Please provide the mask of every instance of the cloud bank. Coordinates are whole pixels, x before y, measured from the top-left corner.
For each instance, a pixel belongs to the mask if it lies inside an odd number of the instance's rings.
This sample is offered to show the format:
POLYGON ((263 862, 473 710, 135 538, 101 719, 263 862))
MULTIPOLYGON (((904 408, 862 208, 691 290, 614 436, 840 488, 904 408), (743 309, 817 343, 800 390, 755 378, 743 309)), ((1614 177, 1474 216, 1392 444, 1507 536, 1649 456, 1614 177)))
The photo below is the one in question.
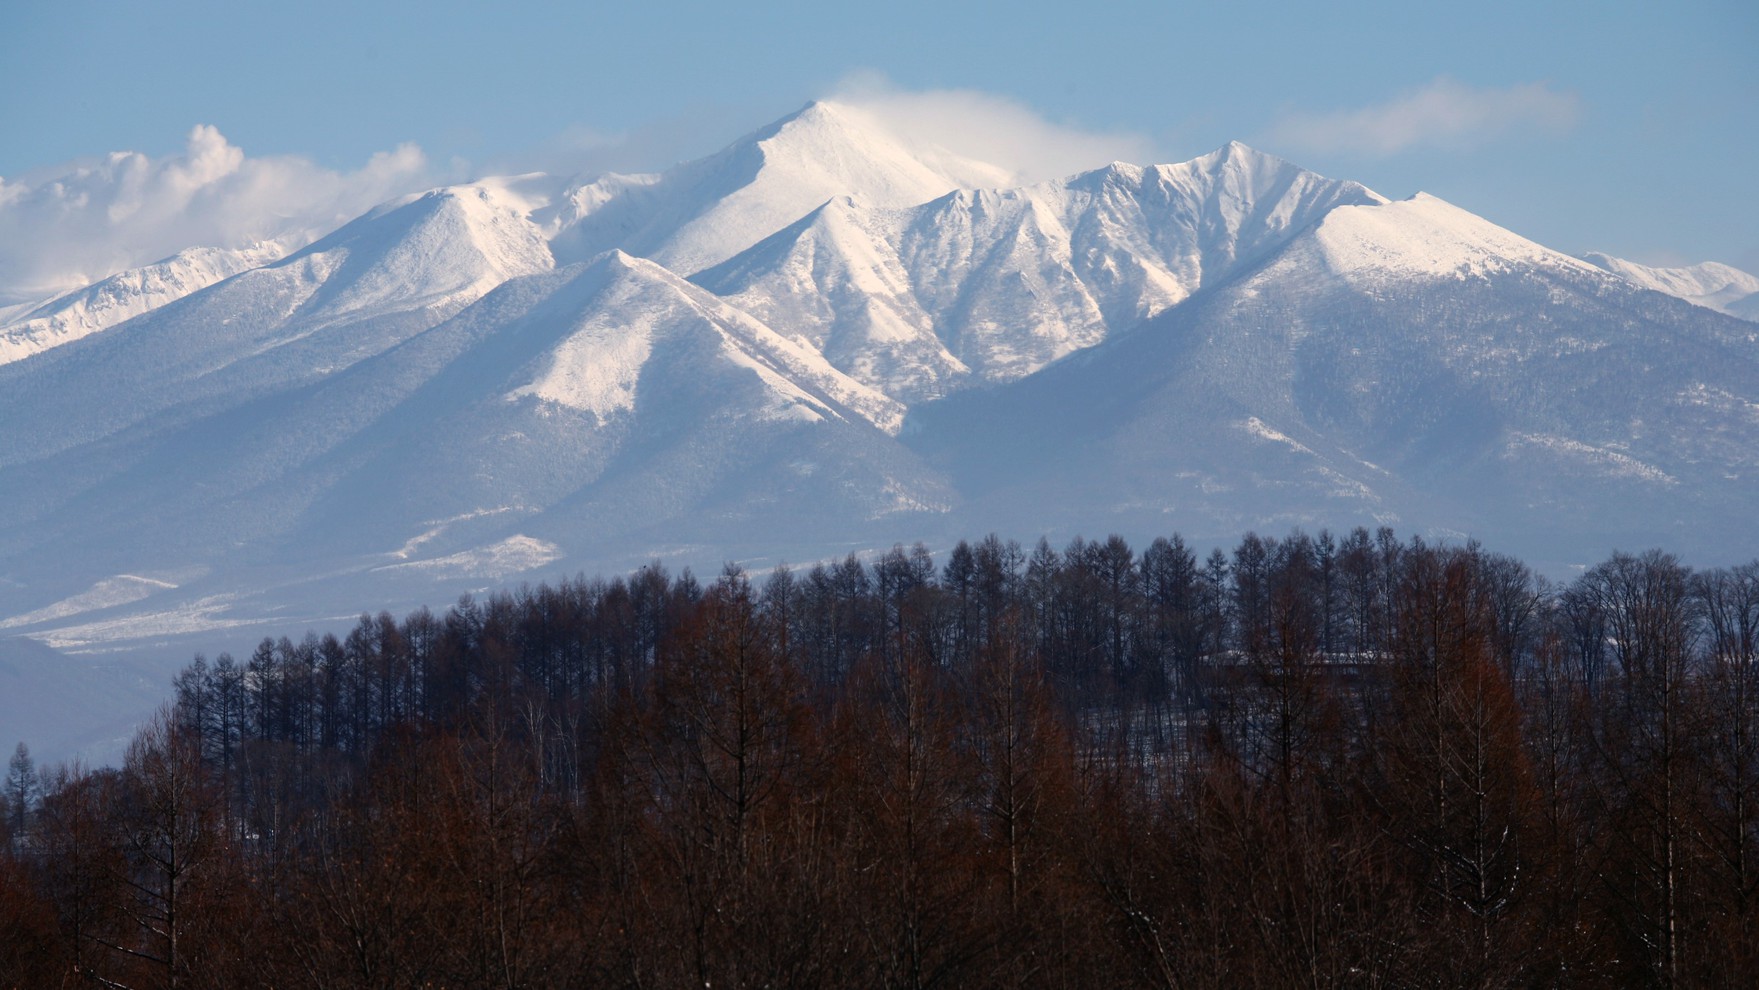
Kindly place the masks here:
POLYGON ((1061 178, 1120 160, 1140 164, 1156 162, 1155 145, 1142 134, 1096 131, 1052 122, 1023 105, 1000 96, 971 90, 902 91, 881 75, 867 72, 846 77, 827 98, 852 105, 877 117, 889 129, 909 141, 918 142, 1011 170, 1027 181, 1061 178))
POLYGON ((338 173, 296 156, 250 157, 212 126, 195 126, 181 155, 155 159, 137 152, 114 152, 100 159, 75 161, 0 180, 0 303, 36 299, 78 287, 124 269, 151 263, 189 247, 243 247, 266 239, 308 241, 386 199, 431 185, 431 168, 420 149, 408 144, 374 155, 362 168, 338 173))
POLYGON ((1325 153, 1344 152, 1384 157, 1423 147, 1467 148, 1518 132, 1563 133, 1574 125, 1579 115, 1579 98, 1573 93, 1558 90, 1545 83, 1528 83, 1502 88, 1473 88, 1441 76, 1421 89, 1380 105, 1329 113, 1285 115, 1270 128, 1269 141, 1294 149, 1325 153))

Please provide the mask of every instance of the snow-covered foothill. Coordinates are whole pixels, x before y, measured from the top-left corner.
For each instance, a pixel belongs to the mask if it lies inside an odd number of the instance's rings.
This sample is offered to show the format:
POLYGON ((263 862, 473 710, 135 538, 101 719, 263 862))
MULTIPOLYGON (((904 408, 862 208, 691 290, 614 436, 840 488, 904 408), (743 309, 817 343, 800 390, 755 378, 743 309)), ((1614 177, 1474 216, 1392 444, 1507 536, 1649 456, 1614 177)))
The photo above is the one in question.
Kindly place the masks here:
POLYGON ((190 248, 154 264, 121 272, 23 311, 11 320, 0 320, 0 364, 6 364, 101 331, 232 276, 277 260, 287 252, 283 243, 265 242, 244 249, 190 248))
POLYGON ((1716 262, 1707 262, 1685 267, 1650 267, 1599 252, 1589 252, 1581 256, 1584 260, 1644 288, 1665 293, 1721 312, 1751 320, 1759 320, 1759 276, 1716 262))

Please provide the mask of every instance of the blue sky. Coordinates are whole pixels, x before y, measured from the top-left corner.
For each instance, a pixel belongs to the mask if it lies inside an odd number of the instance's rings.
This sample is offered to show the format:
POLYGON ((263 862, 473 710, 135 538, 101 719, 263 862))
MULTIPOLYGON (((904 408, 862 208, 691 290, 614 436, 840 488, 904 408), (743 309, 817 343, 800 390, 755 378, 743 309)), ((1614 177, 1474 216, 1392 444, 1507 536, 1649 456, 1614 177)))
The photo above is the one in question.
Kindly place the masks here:
MULTIPOLYGON (((403 184, 519 169, 651 168, 703 153, 816 97, 850 90, 907 97, 918 110, 995 110, 993 127, 1025 126, 1067 146, 1181 161, 1237 138, 1331 176, 1357 179, 1394 198, 1426 190, 1563 251, 1598 249, 1654 264, 1716 259, 1759 271, 1759 3, 1716 0, 1423 4, 963 4, 948 0, 831 6, 817 3, 467 4, 433 0, 416 3, 110 2, 17 0, 0 16, 0 209, 80 162, 128 149, 159 165, 207 155, 222 166, 269 161, 258 182, 289 195, 327 195, 338 210, 403 184)), ((67 241, 103 235, 90 224, 66 231, 67 241)), ((20 224, 0 223, 0 239, 24 237, 20 224)))

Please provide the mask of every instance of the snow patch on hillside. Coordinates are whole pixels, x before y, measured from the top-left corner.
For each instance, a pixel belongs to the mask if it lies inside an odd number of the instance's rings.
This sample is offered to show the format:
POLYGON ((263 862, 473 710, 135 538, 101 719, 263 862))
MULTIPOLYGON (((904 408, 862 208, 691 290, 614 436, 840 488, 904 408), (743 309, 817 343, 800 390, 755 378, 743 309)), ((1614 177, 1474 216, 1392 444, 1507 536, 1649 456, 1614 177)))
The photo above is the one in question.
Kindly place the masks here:
POLYGON ((55 629, 33 636, 56 650, 79 650, 124 640, 168 637, 210 632, 251 625, 254 620, 229 615, 236 603, 236 595, 224 594, 205 597, 171 609, 128 615, 55 629))
POLYGON ((57 620, 84 613, 133 603, 144 599, 160 591, 175 589, 177 584, 136 575, 122 574, 99 581, 86 591, 25 614, 0 621, 0 629, 23 627, 57 620))
POLYGON ((868 517, 869 521, 879 520, 888 516, 911 513, 931 513, 942 514, 952 511, 952 503, 943 499, 925 499, 894 479, 888 479, 879 498, 880 507, 868 517))
POLYGON ((1669 486, 1678 485, 1678 480, 1661 469, 1632 457, 1622 452, 1561 436, 1529 433, 1512 435, 1509 440, 1508 451, 1512 456, 1525 448, 1535 448, 1591 468, 1597 473, 1609 476, 1634 479, 1669 486))
POLYGON ((375 567, 374 572, 416 572, 439 579, 479 578, 500 579, 541 567, 562 557, 562 549, 553 543, 521 534, 516 534, 498 542, 435 558, 375 567))
MULTIPOLYGON (((1269 426, 1256 416, 1247 418, 1240 426, 1251 436, 1258 440, 1282 446, 1294 453, 1310 460, 1312 469, 1334 486, 1329 494, 1335 497, 1354 499, 1370 504, 1378 504, 1381 500, 1377 493, 1367 484, 1340 471, 1330 463, 1328 459, 1301 442, 1269 426)), ((1357 461, 1365 466, 1379 470, 1367 462, 1357 461)))
POLYGON ((534 381, 507 394, 509 402, 529 396, 594 414, 602 423, 616 413, 635 410, 636 387, 642 369, 651 354, 654 325, 672 314, 652 311, 635 314, 601 310, 552 351, 547 368, 534 381))
POLYGON ((1310 448, 1285 434, 1270 427, 1257 417, 1248 417, 1242 425, 1247 433, 1257 439, 1286 446, 1293 452, 1314 457, 1314 452, 1310 448))
POLYGON ((1714 411, 1718 416, 1759 426, 1759 403, 1735 394, 1727 390, 1702 383, 1694 383, 1688 388, 1681 390, 1676 399, 1681 405, 1702 407, 1714 411))
POLYGON ((457 524, 494 516, 518 510, 513 506, 503 506, 490 509, 482 509, 441 520, 430 520, 427 524, 429 528, 408 540, 397 550, 390 555, 400 560, 407 560, 415 555, 421 547, 440 537, 457 524))

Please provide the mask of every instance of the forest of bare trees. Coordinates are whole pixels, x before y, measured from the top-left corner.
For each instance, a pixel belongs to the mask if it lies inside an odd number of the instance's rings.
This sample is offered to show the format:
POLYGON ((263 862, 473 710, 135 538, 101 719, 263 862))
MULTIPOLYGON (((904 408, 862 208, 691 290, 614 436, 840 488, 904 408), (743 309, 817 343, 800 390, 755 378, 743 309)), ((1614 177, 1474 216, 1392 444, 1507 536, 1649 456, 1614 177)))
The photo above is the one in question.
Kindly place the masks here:
POLYGON ((932 558, 920 548, 752 578, 731 567, 710 584, 655 568, 463 600, 443 614, 365 615, 345 637, 266 640, 248 657, 196 658, 175 681, 175 702, 139 733, 119 768, 36 767, 22 744, 9 762, 0 811, 0 987, 1300 987, 1759 986, 1759 564, 1697 572, 1662 551, 1614 556, 1560 586, 1506 555, 1360 531, 1244 538, 1231 553, 1198 554, 1176 537, 1136 550, 1119 538, 1028 549, 991 537, 932 558))

